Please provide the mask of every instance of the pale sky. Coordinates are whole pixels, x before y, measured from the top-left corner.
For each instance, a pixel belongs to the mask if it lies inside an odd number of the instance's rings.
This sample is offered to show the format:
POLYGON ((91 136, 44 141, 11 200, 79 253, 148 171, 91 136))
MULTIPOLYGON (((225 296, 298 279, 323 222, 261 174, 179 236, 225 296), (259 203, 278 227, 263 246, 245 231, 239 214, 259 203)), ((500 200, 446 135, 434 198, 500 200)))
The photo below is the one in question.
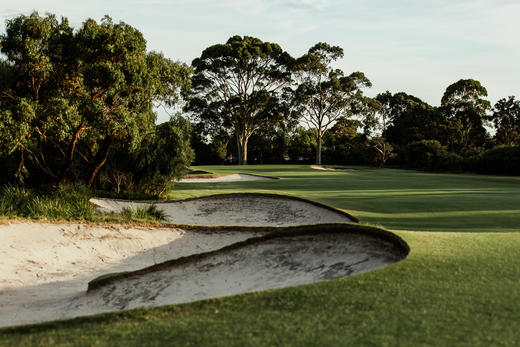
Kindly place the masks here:
MULTIPOLYGON (((77 28, 88 18, 99 20, 107 13, 117 22, 124 21, 141 31, 148 43, 148 49, 163 52, 167 58, 189 63, 210 45, 224 42, 232 35, 247 35, 277 43, 294 57, 300 56, 318 41, 343 47, 346 56, 336 65, 348 74, 354 71, 363 71, 374 85, 365 93, 371 97, 387 89, 393 93, 403 91, 418 97, 433 105, 438 105, 447 86, 463 77, 477 79, 486 87, 492 104, 501 98, 513 95, 520 99, 520 41, 520 0, 348 0, 344 1, 326 0, 149 0, 90 0, 86 1, 44 0, 2 0, 0 7, 0 20, 3 22, 20 14, 30 14, 34 9, 42 15, 48 12, 68 18, 72 26, 77 28)), ((6 29, 3 23, 0 33, 6 29)))

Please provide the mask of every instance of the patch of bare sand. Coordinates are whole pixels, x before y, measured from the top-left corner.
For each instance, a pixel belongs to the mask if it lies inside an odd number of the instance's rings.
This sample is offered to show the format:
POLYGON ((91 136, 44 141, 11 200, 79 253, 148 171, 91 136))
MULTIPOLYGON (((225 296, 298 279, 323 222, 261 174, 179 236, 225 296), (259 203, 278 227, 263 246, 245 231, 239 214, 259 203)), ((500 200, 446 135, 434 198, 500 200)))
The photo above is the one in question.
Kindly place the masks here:
POLYGON ((272 180, 276 178, 273 178, 260 176, 247 174, 231 174, 227 175, 221 175, 214 177, 203 177, 205 176, 198 177, 189 177, 180 179, 179 182, 184 183, 202 183, 200 182, 208 183, 231 182, 247 181, 268 180, 272 180))
POLYGON ((109 199, 90 199, 100 211, 120 213, 124 208, 140 208, 152 205, 165 212, 167 221, 177 224, 204 225, 267 226, 288 226, 327 223, 352 222, 353 220, 343 213, 307 202, 302 200, 270 195, 254 194, 231 194, 227 195, 219 195, 187 200, 163 202, 137 202, 109 199))
POLYGON ((311 165, 310 167, 313 169, 325 171, 355 171, 355 169, 345 168, 337 168, 329 167, 318 165, 311 165))

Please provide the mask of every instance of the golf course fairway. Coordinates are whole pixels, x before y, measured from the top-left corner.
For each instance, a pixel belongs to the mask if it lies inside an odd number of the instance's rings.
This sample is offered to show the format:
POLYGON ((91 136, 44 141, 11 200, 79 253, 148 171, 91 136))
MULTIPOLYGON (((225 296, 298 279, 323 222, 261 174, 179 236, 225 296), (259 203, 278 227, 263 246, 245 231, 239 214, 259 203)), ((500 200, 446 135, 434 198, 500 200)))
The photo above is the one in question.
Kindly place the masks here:
POLYGON ((351 277, 295 287, 249 293, 179 305, 140 309, 76 319, 0 330, 0 345, 126 345, 217 345, 221 346, 296 345, 433 345, 502 346, 517 345, 520 338, 520 177, 514 177, 459 174, 438 174, 404 170, 356 167, 351 171, 323 171, 300 165, 266 165, 262 166, 207 166, 195 168, 217 174, 245 173, 281 178, 276 180, 225 182, 177 183, 171 191, 167 199, 178 200, 214 194, 245 193, 281 194, 305 199, 339 209, 359 219, 361 224, 368 224, 387 229, 402 238, 410 246, 410 253, 404 260, 383 268, 351 277))

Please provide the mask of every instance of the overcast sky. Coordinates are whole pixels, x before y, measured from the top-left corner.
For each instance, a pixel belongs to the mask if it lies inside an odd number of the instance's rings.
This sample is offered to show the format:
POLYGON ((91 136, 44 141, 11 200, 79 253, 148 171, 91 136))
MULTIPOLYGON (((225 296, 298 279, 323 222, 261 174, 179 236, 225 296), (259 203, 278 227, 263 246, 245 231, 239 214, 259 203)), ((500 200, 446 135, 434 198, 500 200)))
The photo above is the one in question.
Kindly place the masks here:
MULTIPOLYGON (((325 0, 144 0, 92 0, 84 1, 46 0, 2 0, 0 7, 0 20, 3 22, 20 14, 28 14, 35 10, 42 15, 47 12, 67 17, 73 27, 78 28, 87 17, 99 20, 107 13, 116 21, 124 21, 140 30, 147 41, 149 50, 161 51, 169 58, 189 63, 207 47, 217 43, 223 43, 232 35, 248 35, 279 44, 294 57, 299 56, 316 43, 322 42, 342 46, 346 56, 336 65, 348 74, 354 71, 363 71, 374 85, 366 94, 372 96, 387 89, 394 93, 403 91, 416 96, 433 105, 438 105, 444 91, 448 85, 462 78, 478 79, 487 89, 493 105, 498 99, 512 95, 520 99, 520 20, 520 0, 347 0, 343 1, 325 0)), ((1 28, 2 33, 5 29, 5 23, 1 28)))

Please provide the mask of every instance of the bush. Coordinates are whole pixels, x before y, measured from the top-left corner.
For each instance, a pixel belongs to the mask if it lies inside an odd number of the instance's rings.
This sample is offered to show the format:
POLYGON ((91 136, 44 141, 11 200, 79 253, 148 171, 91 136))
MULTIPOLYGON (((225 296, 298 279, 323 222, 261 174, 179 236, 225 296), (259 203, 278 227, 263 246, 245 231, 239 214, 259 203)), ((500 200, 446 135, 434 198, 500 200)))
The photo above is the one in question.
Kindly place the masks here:
POLYGON ((103 189, 118 192, 125 191, 141 192, 149 195, 158 196, 167 192, 175 180, 181 178, 187 170, 194 157, 193 151, 189 145, 190 135, 190 127, 188 122, 183 118, 179 116, 167 122, 157 125, 153 134, 143 140, 137 149, 131 150, 127 144, 120 143, 114 146, 111 159, 104 168, 101 176, 103 189))
POLYGON ((410 168, 432 171, 457 171, 464 170, 466 165, 463 157, 455 153, 447 151, 445 147, 440 144, 437 140, 424 140, 410 143, 403 148, 403 153, 405 165, 410 168))
POLYGON ((505 147, 496 147, 486 151, 474 158, 475 170, 480 173, 516 175, 520 175, 520 146, 507 146, 505 147))
POLYGON ((79 185, 68 186, 45 192, 37 193, 30 189, 16 186, 9 185, 3 187, 0 191, 0 215, 11 217, 19 217, 39 219, 41 218, 54 219, 77 220, 90 220, 94 219, 95 213, 95 208, 89 201, 91 194, 85 186, 79 185))
POLYGON ((135 221, 133 220, 142 221, 151 221, 158 222, 166 220, 166 215, 164 211, 157 209, 156 205, 152 205, 148 207, 139 208, 125 207, 121 212, 121 217, 128 221, 135 221))

